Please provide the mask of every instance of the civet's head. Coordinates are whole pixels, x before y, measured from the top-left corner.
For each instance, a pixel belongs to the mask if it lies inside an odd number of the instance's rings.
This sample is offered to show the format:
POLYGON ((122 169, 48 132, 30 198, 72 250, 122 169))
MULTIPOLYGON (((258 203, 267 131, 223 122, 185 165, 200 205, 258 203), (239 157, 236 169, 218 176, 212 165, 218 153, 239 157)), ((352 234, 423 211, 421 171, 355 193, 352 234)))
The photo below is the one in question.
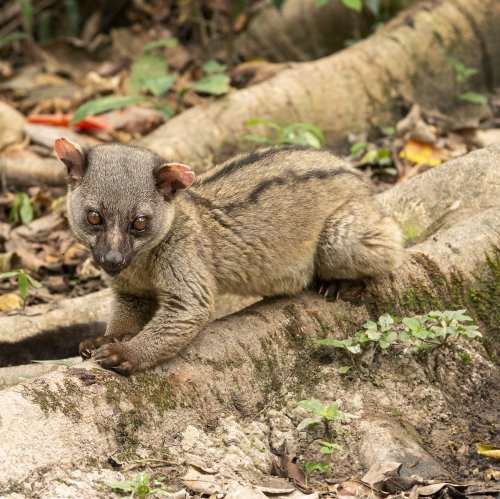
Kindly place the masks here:
POLYGON ((68 175, 68 213, 69 223, 78 240, 92 251, 95 262, 109 275, 115 276, 130 264, 136 254, 157 245, 170 229, 174 214, 174 206, 172 202, 178 191, 188 188, 193 182, 195 174, 188 166, 177 163, 166 163, 163 158, 148 149, 118 144, 97 145, 86 152, 78 145, 63 137, 55 140, 55 151, 62 162, 66 164, 68 175))

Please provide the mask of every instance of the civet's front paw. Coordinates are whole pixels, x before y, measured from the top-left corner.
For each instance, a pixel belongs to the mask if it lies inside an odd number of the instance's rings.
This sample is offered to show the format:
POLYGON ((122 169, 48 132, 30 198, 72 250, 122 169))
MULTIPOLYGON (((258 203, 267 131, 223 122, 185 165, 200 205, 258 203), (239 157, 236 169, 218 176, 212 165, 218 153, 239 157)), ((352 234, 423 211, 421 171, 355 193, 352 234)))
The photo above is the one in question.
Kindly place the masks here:
POLYGON ((93 355, 94 359, 103 367, 107 369, 111 369, 122 375, 127 376, 136 371, 138 366, 134 359, 132 354, 126 343, 109 343, 100 347, 93 355))
POLYGON ((112 341, 110 337, 102 336, 93 338, 89 338, 85 340, 79 344, 79 353, 84 360, 88 359, 92 356, 93 352, 103 345, 112 341))

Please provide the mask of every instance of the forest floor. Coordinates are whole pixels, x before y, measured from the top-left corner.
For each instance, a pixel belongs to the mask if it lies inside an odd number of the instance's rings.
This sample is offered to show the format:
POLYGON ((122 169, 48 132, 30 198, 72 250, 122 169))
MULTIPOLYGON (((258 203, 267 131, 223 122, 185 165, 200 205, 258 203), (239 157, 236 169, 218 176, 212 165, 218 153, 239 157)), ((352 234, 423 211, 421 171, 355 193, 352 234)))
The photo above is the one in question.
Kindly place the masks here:
MULTIPOLYGON (((146 135, 172 116, 222 95, 260 82, 282 70, 279 66, 262 61, 231 66, 220 57, 216 60, 204 58, 202 49, 185 44, 166 29, 148 30, 140 24, 111 29, 106 50, 91 50, 73 40, 52 41, 40 46, 31 41, 14 41, 14 48, 0 63, 0 316, 29 314, 32 305, 43 305, 46 312, 63 299, 86 295, 104 288, 100 270, 70 233, 65 214, 64 166, 55 160, 53 140, 62 135, 87 147, 111 141, 130 143, 146 135), (111 96, 101 114, 102 101, 96 99, 111 96), (75 125, 69 125, 74 115, 78 118, 75 125)), ((395 394, 391 401, 378 401, 394 419, 419 430, 419 439, 430 454, 438 456, 445 467, 475 483, 482 479, 500 480, 499 470, 487 465, 486 458, 476 455, 473 467, 469 455, 466 470, 463 464, 467 451, 459 441, 492 441, 496 409, 487 402, 498 400, 494 379, 482 396, 481 412, 466 403, 472 397, 483 366, 480 357, 466 373, 461 358, 447 356, 445 350, 432 367, 422 361, 409 360, 399 382, 388 388, 395 394), (446 393, 419 388, 427 373, 432 372, 446 388, 446 393), (442 411, 442 398, 461 406, 462 418, 451 417, 442 411), (425 404, 427 413, 409 414, 405 409, 408 397, 425 404), (449 425, 453 423, 457 441, 448 440, 449 425)), ((477 148, 500 142, 500 88, 495 93, 470 95, 467 115, 450 118, 433 109, 423 109, 410 102, 405 103, 406 117, 373 137, 349 135, 350 149, 336 152, 367 175, 378 193, 477 148)), ((308 432, 297 432, 296 427, 308 413, 293 400, 285 400, 280 411, 275 411, 270 418, 243 424, 227 416, 222 426, 235 437, 236 460, 254 452, 258 442, 272 440, 272 448, 292 447, 288 452, 310 463, 325 435, 318 429, 308 432)), ((285 453, 284 461, 274 465, 305 494, 314 494, 314 487, 324 497, 334 490, 338 497, 364 496, 383 497, 398 490, 397 480, 380 479, 380 474, 357 481, 347 479, 361 470, 363 463, 332 459, 333 476, 322 478, 320 466, 311 472, 313 489, 307 483, 303 470, 285 453)), ((322 133, 310 124, 283 132, 290 123, 270 124, 268 136, 252 134, 252 123, 248 123, 248 148, 264 143, 299 143, 315 147, 325 145, 322 133)), ((217 497, 217 487, 195 488, 202 475, 217 475, 214 471, 191 462, 192 478, 176 476, 176 467, 159 460, 157 468, 149 467, 147 478, 151 485, 160 474, 168 476, 169 484, 194 490, 205 497, 217 497)), ((351 375, 347 390, 342 381, 335 387, 339 398, 348 398, 352 389, 361 401, 365 379, 382 386, 399 378, 389 356, 382 356, 376 369, 351 375)), ((222 445, 226 436, 188 427, 178 445, 164 461, 179 458, 184 453, 202 457, 222 445)), ((463 497, 464 487, 439 482, 420 492, 421 496, 463 497)), ((38 349, 35 357, 0 356, 0 367, 51 358, 38 349)), ((297 497, 281 483, 262 483, 263 489, 276 497, 297 497)), ((337 436, 344 448, 370 443, 353 441, 354 437, 339 425, 337 436)), ((476 497, 498 494, 498 488, 473 485, 466 492, 476 497)), ((138 481, 139 461, 125 465, 110 461, 110 465, 124 469, 138 481)), ((450 58, 458 79, 467 77, 467 68, 450 58)), ((332 390, 330 380, 317 380, 317 392, 332 390)), ((77 356, 74 344, 63 356, 77 356)), ((241 305, 230 303, 225 310, 231 311, 241 305)), ((365 406, 374 395, 366 392, 365 406)), ((247 489, 240 497, 252 497, 247 489)), ((74 475, 65 479, 78 480, 74 475)))

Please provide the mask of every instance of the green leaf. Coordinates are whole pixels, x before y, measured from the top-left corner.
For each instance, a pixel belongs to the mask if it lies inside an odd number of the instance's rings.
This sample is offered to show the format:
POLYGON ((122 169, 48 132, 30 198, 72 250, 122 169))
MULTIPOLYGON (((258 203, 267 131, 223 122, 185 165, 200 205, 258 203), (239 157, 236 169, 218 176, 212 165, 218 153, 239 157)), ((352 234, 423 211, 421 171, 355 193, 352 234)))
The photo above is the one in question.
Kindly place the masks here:
POLYGON ((366 334, 369 339, 373 341, 376 341, 380 339, 382 335, 383 334, 379 331, 368 330, 366 334))
POLYGON ((244 136, 245 140, 261 143, 274 143, 274 141, 270 138, 266 136, 257 134, 247 134, 245 135, 244 136))
POLYGON ((209 74, 220 73, 224 73, 227 69, 227 64, 224 64, 220 63, 214 59, 208 59, 203 65, 201 69, 206 73, 209 74))
POLYGON ((333 403, 328 406, 328 407, 324 413, 323 412, 323 417, 328 420, 341 419, 341 414, 339 410, 339 404, 337 403, 333 403))
POLYGON ((319 7, 321 7, 327 4, 329 0, 316 0, 316 5, 319 7))
POLYGON ((459 350, 457 353, 464 363, 467 364, 471 362, 471 357, 469 353, 463 350, 459 350))
POLYGON ((413 338, 413 337, 412 333, 408 332, 400 332, 399 335, 399 339, 403 341, 407 341, 413 338))
POLYGON ((24 301, 27 297, 29 292, 29 281, 27 275, 22 271, 20 271, 18 275, 18 289, 21 297, 24 301))
POLYGON ((149 106, 160 111, 163 115, 166 120, 170 119, 175 113, 171 106, 167 104, 163 103, 157 103, 149 102, 149 106))
POLYGON ((5 280, 18 275, 20 273, 17 271, 7 271, 9 272, 0 273, 0 280, 5 280))
POLYGON ((325 138, 323 133, 317 126, 307 123, 294 123, 283 128, 282 133, 281 142, 286 143, 306 146, 314 148, 319 148, 323 146, 325 142, 325 138))
POLYGON ((0 38, 0 49, 18 40, 24 40, 29 39, 29 36, 25 33, 16 31, 16 32, 9 33, 9 34, 5 36, 0 38))
POLYGON ((33 211, 32 204, 30 199, 25 193, 19 193, 22 195, 21 200, 21 205, 19 211, 20 218, 23 224, 26 224, 32 221, 34 216, 33 211))
POLYGON ((355 354, 359 354, 362 352, 361 348, 362 347, 358 344, 350 346, 346 345, 346 349, 350 352, 355 354))
POLYGON ((277 8, 279 10, 281 9, 283 4, 285 0, 272 0, 272 2, 275 8, 277 8))
POLYGON ((353 144, 350 149, 350 154, 353 155, 354 155, 362 151, 366 148, 368 144, 365 142, 360 142, 353 144))
POLYGON ((326 339, 315 340, 316 343, 327 346, 332 346, 338 348, 345 349, 347 348, 346 344, 342 341, 332 338, 324 338, 326 339))
POLYGON ((228 93, 230 88, 229 86, 230 80, 229 76, 225 74, 216 73, 208 76, 201 79, 194 84, 193 89, 198 92, 203 93, 214 95, 223 95, 228 93))
POLYGON ((475 92, 467 92, 458 96, 459 99, 463 101, 478 105, 483 105, 487 104, 488 100, 486 96, 483 94, 475 92))
POLYGON ((389 329, 395 322, 394 318, 389 314, 387 313, 379 317, 378 322, 379 325, 382 331, 385 331, 389 329))
POLYGON ((306 399, 308 400, 303 400, 299 402, 299 406, 309 410, 321 417, 325 414, 325 409, 323 405, 319 400, 315 399, 306 399))
POLYGON ((380 13, 380 0, 364 0, 364 2, 366 6, 373 14, 376 18, 378 18, 380 13))
POLYGON ((128 82, 130 95, 137 96, 142 91, 145 84, 145 80, 167 76, 168 67, 165 58, 159 55, 149 54, 145 54, 136 58, 132 66, 128 82))
POLYGON ((393 331, 389 331, 385 336, 384 340, 391 343, 395 341, 398 337, 398 336, 397 332, 393 331))
POLYGON ((148 52, 153 50, 157 48, 173 48, 177 46, 179 41, 175 38, 163 38, 151 42, 147 44, 143 47, 143 52, 148 52))
POLYGON ((36 288, 40 288, 42 285, 39 281, 30 276, 31 275, 26 274, 27 277, 31 285, 36 288))
POLYGON ((395 136, 397 132, 395 127, 393 126, 386 126, 388 127, 384 127, 381 129, 385 136, 395 136))
POLYGON ((367 330, 378 330, 378 324, 372 321, 368 321, 363 324, 363 328, 367 330))
POLYGON ((348 8, 357 12, 361 12, 362 8, 362 0, 342 0, 342 3, 348 8))
POLYGON ((343 366, 339 368, 338 369, 338 373, 341 374, 345 374, 354 366, 343 366))
POLYGON ((297 427, 297 431, 301 431, 305 429, 311 428, 315 426, 320 422, 320 418, 305 418, 297 427))
POLYGON ((324 462, 317 462, 313 463, 306 463, 305 468, 306 473, 311 473, 315 471, 318 471, 322 473, 326 473, 328 470, 328 463, 324 462))
POLYGON ((134 490, 136 485, 134 481, 128 480, 119 481, 111 480, 107 480, 103 483, 113 489, 121 490, 127 492, 134 490))
POLYGON ((164 76, 156 78, 149 78, 144 80, 144 83, 148 90, 156 97, 160 97, 166 93, 171 87, 175 81, 176 77, 175 75, 167 75, 169 76, 164 76))
POLYGON ((122 108, 128 105, 143 101, 143 97, 125 97, 114 95, 99 98, 86 102, 77 108, 70 123, 72 126, 90 115, 96 115, 116 109, 122 108))
POLYGON ((280 132, 281 132, 282 128, 281 126, 280 126, 276 123, 266 119, 252 118, 245 123, 245 126, 249 126, 264 125, 269 127, 280 132))
POLYGON ((405 325, 412 330, 412 331, 417 330, 420 328, 420 323, 417 319, 405 317, 402 321, 404 325, 405 325))
POLYGON ((31 32, 33 17, 33 8, 30 0, 19 0, 21 14, 23 21, 24 26, 27 31, 31 32))
POLYGON ((428 338, 430 334, 430 332, 425 329, 419 329, 415 331, 412 331, 413 336, 419 339, 423 339, 424 340, 428 338))
POLYGON ((390 346, 390 342, 388 342, 384 340, 381 340, 380 339, 379 344, 382 349, 386 349, 390 346))

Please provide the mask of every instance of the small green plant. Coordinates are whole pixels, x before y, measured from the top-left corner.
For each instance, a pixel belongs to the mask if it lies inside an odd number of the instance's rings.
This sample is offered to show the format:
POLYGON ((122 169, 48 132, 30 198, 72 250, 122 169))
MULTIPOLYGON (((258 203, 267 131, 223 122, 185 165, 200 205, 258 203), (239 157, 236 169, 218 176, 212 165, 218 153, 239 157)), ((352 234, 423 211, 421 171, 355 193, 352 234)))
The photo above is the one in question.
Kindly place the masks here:
POLYGON ((230 78, 226 73, 227 69, 227 65, 220 63, 213 59, 209 59, 201 68, 206 75, 194 84, 193 89, 198 92, 214 95, 223 95, 228 93, 230 89, 230 78))
POLYGON ((313 148, 320 148, 325 146, 325 138, 323 133, 317 126, 307 123, 293 123, 283 127, 269 120, 255 118, 246 122, 245 126, 250 127, 259 125, 263 125, 268 128, 269 134, 265 135, 259 134, 249 134, 245 135, 245 139, 250 141, 271 144, 291 144, 305 146, 313 148))
POLYGON ((463 350, 459 350, 457 353, 457 354, 462 360, 465 364, 467 364, 471 362, 471 357, 469 353, 463 350))
POLYGON ((149 494, 170 495, 167 491, 162 488, 165 477, 156 478, 151 484, 151 479, 150 474, 143 472, 137 474, 130 480, 117 481, 111 480, 103 482, 106 485, 118 491, 129 494, 131 499, 137 497, 140 499, 145 499, 149 494))
POLYGON ((33 278, 29 275, 25 273, 24 269, 18 269, 8 272, 0 273, 0 280, 5 280, 14 277, 17 279, 17 284, 19 293, 23 301, 23 308, 24 308, 29 291, 30 286, 37 288, 41 288, 41 283, 33 278))
POLYGON ((310 475, 314 472, 318 472, 320 473, 327 474, 329 471, 329 463, 322 461, 318 461, 320 462, 309 462, 305 464, 305 485, 307 486, 309 482, 310 475))
POLYGON ((309 399, 298 402, 300 406, 312 412, 314 416, 306 418, 298 425, 297 430, 306 430, 314 427, 319 424, 323 425, 325 435, 329 440, 332 436, 331 423, 335 422, 346 421, 356 416, 344 412, 339 409, 339 403, 333 403, 326 407, 317 399, 309 399))
MULTIPOLYGON (((359 165, 371 165, 375 166, 378 173, 383 173, 391 175, 398 175, 397 169, 392 166, 392 161, 390 151, 386 148, 381 148, 372 143, 363 142, 359 142, 352 145, 350 149, 350 154, 359 158, 359 165)), ((389 130, 394 127, 387 127, 384 135, 390 135, 389 130)), ((394 135, 395 132, 391 134, 394 135)))
MULTIPOLYGON (((397 325, 397 318, 387 314, 380 316, 377 322, 367 321, 357 333, 351 338, 339 340, 332 338, 316 339, 316 343, 340 349, 346 352, 354 365, 356 362, 354 356, 363 353, 367 347, 373 348, 373 354, 379 349, 384 351, 392 345, 399 345, 408 348, 411 352, 426 351, 431 351, 451 341, 456 341, 461 336, 474 339, 482 336, 477 325, 471 324, 474 320, 465 314, 466 309, 453 311, 432 311, 425 315, 403 318, 402 323, 397 325)), ((342 375, 353 366, 347 366, 338 369, 342 375)), ((465 352, 460 357, 467 363, 465 352)))
POLYGON ((20 192, 15 195, 14 201, 10 209, 9 216, 9 221, 12 223, 18 223, 20 220, 24 225, 32 221, 34 217, 34 214, 32 202, 30 198, 26 193, 20 192))
POLYGON ((139 103, 144 103, 151 107, 158 109, 167 119, 173 116, 174 112, 170 106, 159 99, 168 92, 175 82, 177 75, 169 72, 168 64, 165 58, 157 49, 176 46, 178 42, 176 38, 163 38, 145 45, 141 54, 134 59, 128 81, 129 96, 109 95, 88 101, 80 105, 74 113, 70 124, 74 125, 88 116, 100 114, 114 110, 123 108, 128 105, 139 103))
MULTIPOLYGON (((465 82, 474 75, 478 73, 478 69, 466 66, 462 62, 451 56, 446 56, 447 63, 453 68, 455 75, 455 82, 459 85, 465 82)), ((484 94, 471 91, 466 92, 458 95, 458 99, 467 102, 478 105, 483 105, 487 103, 487 98, 484 94)))

